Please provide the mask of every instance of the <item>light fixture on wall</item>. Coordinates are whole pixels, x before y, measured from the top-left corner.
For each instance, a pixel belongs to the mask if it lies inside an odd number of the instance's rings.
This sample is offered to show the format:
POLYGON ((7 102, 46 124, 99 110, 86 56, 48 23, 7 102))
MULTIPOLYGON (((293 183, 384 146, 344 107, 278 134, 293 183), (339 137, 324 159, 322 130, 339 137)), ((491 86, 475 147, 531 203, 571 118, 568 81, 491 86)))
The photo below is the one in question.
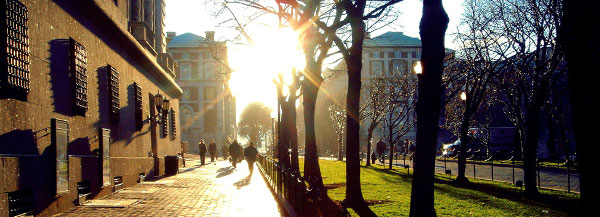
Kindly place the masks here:
POLYGON ((163 118, 163 109, 168 109, 170 104, 168 100, 162 95, 161 96, 160 92, 158 93, 152 97, 153 103, 156 109, 155 116, 151 117, 151 120, 158 124, 162 124, 163 118))

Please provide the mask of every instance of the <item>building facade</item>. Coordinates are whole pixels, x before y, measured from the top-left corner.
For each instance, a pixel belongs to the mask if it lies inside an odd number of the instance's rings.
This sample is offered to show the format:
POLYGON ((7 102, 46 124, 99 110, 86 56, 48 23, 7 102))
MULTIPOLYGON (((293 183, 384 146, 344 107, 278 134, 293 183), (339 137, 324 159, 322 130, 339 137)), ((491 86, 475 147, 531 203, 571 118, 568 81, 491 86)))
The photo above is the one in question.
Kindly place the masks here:
POLYGON ((182 133, 181 140, 188 143, 188 153, 198 153, 198 144, 201 138, 208 144, 212 138, 218 146, 225 145, 236 138, 236 101, 230 90, 228 82, 231 74, 227 61, 227 48, 224 42, 215 41, 215 32, 207 31, 205 37, 189 33, 178 35, 173 32, 168 32, 168 52, 179 65, 176 81, 183 91, 183 95, 180 101, 181 117, 180 121, 182 133))
POLYGON ((2 24, 0 83, 0 217, 27 214, 38 216, 49 216, 68 210, 83 200, 101 197, 121 188, 133 185, 146 176, 160 176, 173 171, 180 163, 181 141, 179 121, 179 101, 182 91, 175 81, 176 64, 166 52, 166 40, 164 30, 164 0, 112 0, 60 1, 6 0, 0 2, 5 20, 2 24))

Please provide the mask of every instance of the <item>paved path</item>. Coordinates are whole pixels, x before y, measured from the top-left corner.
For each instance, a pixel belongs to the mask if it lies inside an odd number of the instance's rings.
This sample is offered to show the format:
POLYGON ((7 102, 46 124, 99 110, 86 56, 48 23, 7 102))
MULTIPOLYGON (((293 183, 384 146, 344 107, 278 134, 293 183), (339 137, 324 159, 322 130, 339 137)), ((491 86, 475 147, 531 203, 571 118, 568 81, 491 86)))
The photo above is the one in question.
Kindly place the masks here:
MULTIPOLYGON (((579 177, 579 173, 572 173, 568 174, 564 171, 546 170, 541 169, 539 174, 541 187, 551 189, 567 191, 569 187, 569 180, 570 182, 570 190, 573 192, 580 192, 579 177)), ((466 170, 465 172, 467 177, 473 177, 491 180, 492 178, 492 167, 489 165, 484 165, 476 164, 474 172, 472 163, 467 163, 466 170)), ((513 170, 512 166, 493 166, 494 181, 498 181, 513 182, 513 170)), ((451 175, 457 175, 458 173, 457 161, 448 161, 445 166, 443 161, 436 160, 435 171, 438 173, 445 173, 445 169, 451 170, 451 175)), ((523 180, 523 169, 519 168, 514 168, 514 180, 523 180)), ((403 167, 406 163, 402 160, 394 160, 394 166, 403 167)), ((412 168, 411 160, 410 162, 407 157, 406 164, 412 168)), ((386 166, 388 165, 386 159, 386 166)), ((378 161, 377 164, 381 165, 378 161)))
POLYGON ((220 161, 200 167, 198 158, 186 161, 187 167, 181 168, 179 174, 154 181, 145 182, 100 199, 106 200, 126 201, 130 199, 137 201, 126 208, 95 208, 80 206, 73 210, 63 213, 57 216, 197 216, 246 216, 277 217, 281 215, 275 200, 255 165, 253 176, 248 176, 249 172, 245 161, 239 164, 237 169, 233 169, 228 161, 220 161))

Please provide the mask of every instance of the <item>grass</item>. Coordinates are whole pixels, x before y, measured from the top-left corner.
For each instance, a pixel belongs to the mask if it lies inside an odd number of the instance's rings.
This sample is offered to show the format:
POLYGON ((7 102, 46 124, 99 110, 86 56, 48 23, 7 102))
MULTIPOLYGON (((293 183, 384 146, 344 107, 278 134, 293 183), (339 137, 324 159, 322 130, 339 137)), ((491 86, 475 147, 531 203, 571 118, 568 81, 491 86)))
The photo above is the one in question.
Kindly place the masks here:
MULTIPOLYGON (((456 187, 446 176, 436 174, 435 193, 435 208, 438 216, 484 216, 488 217, 495 216, 571 216, 577 206, 579 195, 547 190, 541 190, 542 195, 534 200, 521 198, 520 188, 515 188, 511 184, 472 179, 470 184, 465 187, 456 187)), ((374 204, 369 207, 379 216, 408 216, 410 205, 411 183, 413 178, 407 174, 406 169, 400 169, 388 170, 379 165, 372 167, 361 166, 361 183, 363 195, 366 200, 374 204)), ((327 186, 337 185, 342 187, 329 189, 328 194, 334 201, 342 201, 345 196, 345 162, 320 160, 320 165, 324 183, 327 186)))

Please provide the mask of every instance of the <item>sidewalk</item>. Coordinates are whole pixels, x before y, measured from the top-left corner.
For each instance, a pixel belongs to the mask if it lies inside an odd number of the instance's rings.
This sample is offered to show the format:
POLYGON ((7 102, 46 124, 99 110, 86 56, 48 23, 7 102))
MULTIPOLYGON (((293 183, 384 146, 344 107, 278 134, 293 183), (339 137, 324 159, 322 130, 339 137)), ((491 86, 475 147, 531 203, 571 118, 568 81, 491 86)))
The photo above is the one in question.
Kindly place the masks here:
POLYGON ((255 164, 254 173, 250 178, 246 161, 237 164, 238 168, 234 170, 229 162, 222 160, 200 167, 198 157, 186 160, 186 167, 180 168, 179 174, 154 181, 148 181, 123 190, 104 198, 96 199, 85 205, 56 216, 199 216, 254 216, 269 217, 281 216, 276 202, 255 164), (92 207, 106 201, 124 204, 125 208, 116 208, 107 206, 111 208, 92 207))

